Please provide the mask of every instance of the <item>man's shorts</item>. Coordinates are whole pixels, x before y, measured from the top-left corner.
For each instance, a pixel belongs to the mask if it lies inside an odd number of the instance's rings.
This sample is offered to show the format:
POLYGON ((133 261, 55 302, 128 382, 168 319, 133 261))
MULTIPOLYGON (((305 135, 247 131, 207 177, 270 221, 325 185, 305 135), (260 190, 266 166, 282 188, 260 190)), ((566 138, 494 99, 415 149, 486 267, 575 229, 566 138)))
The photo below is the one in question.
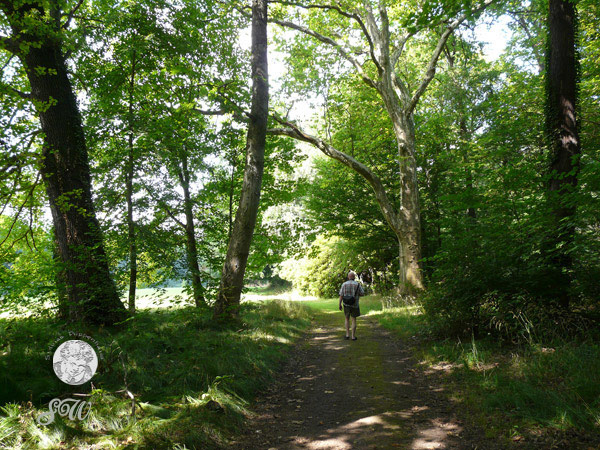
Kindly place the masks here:
POLYGON ((346 317, 350 317, 350 316, 355 318, 361 315, 360 311, 360 307, 355 307, 343 305, 343 307, 344 313, 346 317))

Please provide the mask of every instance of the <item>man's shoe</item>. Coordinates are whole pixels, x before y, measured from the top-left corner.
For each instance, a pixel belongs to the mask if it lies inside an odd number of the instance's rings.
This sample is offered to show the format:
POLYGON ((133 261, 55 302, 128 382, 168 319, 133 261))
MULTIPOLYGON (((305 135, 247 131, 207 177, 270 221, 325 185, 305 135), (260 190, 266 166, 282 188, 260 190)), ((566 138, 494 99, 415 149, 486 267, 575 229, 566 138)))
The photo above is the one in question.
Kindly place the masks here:
POLYGON ((353 337, 352 340, 355 341, 357 340, 357 337, 353 337))
POLYGON ((349 336, 345 336, 345 340, 349 340, 351 338, 349 336))

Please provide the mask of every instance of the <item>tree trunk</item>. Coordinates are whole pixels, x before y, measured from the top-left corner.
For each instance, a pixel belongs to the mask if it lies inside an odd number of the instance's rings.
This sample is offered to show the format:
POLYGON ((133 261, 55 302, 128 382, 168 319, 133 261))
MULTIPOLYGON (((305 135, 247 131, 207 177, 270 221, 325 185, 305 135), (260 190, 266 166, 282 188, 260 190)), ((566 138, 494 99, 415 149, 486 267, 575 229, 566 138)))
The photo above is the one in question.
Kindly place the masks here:
POLYGON ((264 166, 264 156, 268 110, 267 24, 267 0, 253 0, 252 7, 252 101, 250 119, 247 137, 247 156, 240 201, 235 220, 222 273, 220 288, 214 310, 215 317, 225 318, 237 315, 245 270, 259 206, 262 178, 264 166))
POLYGON ((235 161, 236 160, 232 159, 232 166, 230 179, 229 196, 229 200, 228 223, 228 240, 231 239, 231 236, 233 228, 233 201, 234 197, 235 177, 235 161))
POLYGON ((134 49, 132 59, 129 93, 129 124, 128 147, 128 156, 126 178, 127 223, 128 227, 129 256, 130 270, 128 304, 129 313, 135 313, 135 303, 137 279, 137 250, 135 228, 135 223, 133 219, 133 181, 135 165, 133 141, 133 100, 135 83, 136 53, 134 49))
POLYGON ((26 70, 44 136, 41 170, 50 204, 61 259, 65 265, 67 283, 66 288, 68 305, 60 309, 67 312, 68 319, 96 323, 113 323, 124 319, 126 311, 120 300, 114 283, 110 275, 99 226, 92 201, 90 173, 86 146, 80 115, 68 76, 59 43, 54 39, 47 37, 39 48, 30 45, 27 54, 18 54, 26 70))
POLYGON ((569 289, 571 282, 572 257, 570 253, 575 232, 573 220, 576 211, 573 195, 576 188, 579 169, 579 158, 581 151, 576 118, 577 103, 578 61, 575 44, 576 36, 576 11, 574 3, 568 0, 549 0, 548 32, 549 32, 546 79, 546 125, 550 141, 550 177, 548 187, 548 196, 554 221, 549 242, 552 289, 563 307, 568 308, 570 301, 569 289))
POLYGON ((205 305, 204 289, 202 285, 198 260, 197 244, 196 240, 194 219, 193 212, 193 204, 190 193, 190 178, 187 155, 184 148, 184 153, 181 159, 182 169, 179 175, 184 195, 184 210, 186 218, 185 228, 186 238, 186 249, 188 265, 188 269, 190 274, 192 283, 193 295, 196 307, 200 307, 205 305))
POLYGON ((397 233, 399 240, 400 279, 398 288, 401 294, 413 294, 424 287, 421 266, 421 232, 420 205, 417 178, 417 167, 415 155, 415 138, 412 114, 403 118, 400 122, 394 126, 398 143, 399 169, 401 185, 400 190, 401 197, 399 215, 404 224, 404 232, 397 233))
POLYGON ((383 71, 382 82, 379 86, 379 91, 392 123, 398 148, 399 173, 400 177, 400 202, 398 214, 398 220, 404 225, 395 229, 399 244, 399 278, 398 293, 405 295, 411 295, 424 288, 421 266, 421 233, 420 206, 417 177, 417 166, 415 154, 415 141, 414 122, 412 113, 404 114, 400 99, 393 86, 392 80, 383 71))

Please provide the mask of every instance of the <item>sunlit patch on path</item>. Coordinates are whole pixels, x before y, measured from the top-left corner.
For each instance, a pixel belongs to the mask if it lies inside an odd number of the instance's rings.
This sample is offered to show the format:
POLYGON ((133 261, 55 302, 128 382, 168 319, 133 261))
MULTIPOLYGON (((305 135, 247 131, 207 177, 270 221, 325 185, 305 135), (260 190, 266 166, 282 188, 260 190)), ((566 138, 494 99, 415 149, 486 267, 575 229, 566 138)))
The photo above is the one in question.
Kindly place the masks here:
POLYGON ((457 419, 456 406, 446 399, 445 391, 436 381, 435 376, 424 374, 404 343, 379 327, 372 317, 360 317, 356 342, 344 340, 342 314, 325 314, 318 315, 316 322, 304 341, 299 343, 289 362, 278 376, 278 381, 259 399, 255 409, 256 413, 245 433, 235 445, 235 449, 295 450, 406 449, 410 450, 493 448, 497 446, 469 433, 465 435, 463 424, 457 419))

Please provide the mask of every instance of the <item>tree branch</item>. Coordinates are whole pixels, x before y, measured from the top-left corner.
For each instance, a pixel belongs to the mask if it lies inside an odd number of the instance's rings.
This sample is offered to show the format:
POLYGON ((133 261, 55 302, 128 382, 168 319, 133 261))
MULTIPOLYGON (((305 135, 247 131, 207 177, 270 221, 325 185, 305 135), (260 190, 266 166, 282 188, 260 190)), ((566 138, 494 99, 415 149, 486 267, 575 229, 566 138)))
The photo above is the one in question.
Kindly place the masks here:
POLYGON ((400 39, 397 45, 393 48, 390 60, 391 67, 394 68, 403 52, 406 42, 416 33, 407 33, 400 39))
POLYGON ((378 176, 372 172, 369 168, 352 157, 336 149, 332 146, 319 138, 310 135, 302 130, 296 125, 288 121, 279 118, 275 116, 271 116, 279 123, 287 128, 268 129, 266 134, 275 135, 287 136, 294 139, 309 143, 317 148, 326 155, 340 162, 353 170, 363 177, 372 187, 377 201, 385 218, 392 230, 398 233, 403 229, 402 225, 395 210, 386 193, 382 183, 378 176))
POLYGON ((366 74, 361 64, 353 57, 337 42, 330 38, 312 30, 309 28, 287 21, 272 19, 267 20, 272 23, 277 23, 278 25, 296 30, 313 37, 322 42, 335 48, 341 56, 353 65, 364 82, 371 87, 377 90, 378 88, 377 83, 366 74))
POLYGON ((63 29, 67 29, 74 16, 74 15, 77 11, 82 5, 84 1, 85 0, 79 0, 77 4, 71 10, 67 15, 67 19, 63 25, 62 26, 63 29))
POLYGON ((32 96, 31 93, 26 93, 19 90, 11 86, 6 86, 10 91, 16 94, 20 97, 26 100, 31 100, 32 96))
MULTIPOLYGON (((16 213, 4 239, 0 243, 0 249, 3 244, 7 241, 11 234, 15 225, 17 222, 20 215, 30 198, 32 198, 34 190, 40 183, 40 173, 38 172, 36 179, 27 193, 26 192, 25 198, 19 207, 16 213)), ((8 249, 11 249, 14 244, 19 240, 23 238, 23 236, 20 238, 12 242, 8 249)))
POLYGON ((166 212, 169 217, 177 224, 185 230, 187 229, 186 225, 177 218, 171 211, 167 204, 159 198, 155 196, 153 190, 149 188, 143 180, 139 180, 152 199, 157 202, 157 203, 161 209, 166 212))
MULTIPOLYGON (((435 74, 437 62, 449 37, 453 32, 457 28, 467 19, 468 15, 467 13, 463 13, 450 24, 442 34, 439 39, 436 48, 433 53, 421 82, 405 110, 405 114, 408 115, 413 112, 420 98, 433 78, 435 74)), ((471 12, 471 14, 480 12, 496 1, 497 0, 485 0, 482 5, 471 12)))
POLYGON ((539 74, 543 73, 545 68, 544 63, 544 59, 539 49, 535 44, 534 39, 530 31, 530 29, 525 19, 522 14, 518 14, 514 13, 509 13, 517 22, 522 29, 525 33, 527 37, 532 43, 532 50, 534 54, 535 59, 538 66, 538 70, 539 74))
POLYGON ((385 21, 387 17, 387 13, 384 5, 381 5, 383 13, 382 17, 383 25, 383 29, 381 32, 378 27, 370 5, 367 1, 362 1, 366 11, 365 19, 366 25, 361 19, 360 22, 361 28, 369 43, 371 58, 375 64, 380 75, 383 73, 383 69, 382 65, 386 65, 386 61, 376 57, 374 49, 374 41, 380 50, 381 56, 385 59, 389 53, 388 49, 389 33, 389 29, 386 29, 385 21))
POLYGON ((7 66, 8 66, 15 56, 13 53, 6 61, 0 69, 0 73, 3 73, 7 66))
POLYGON ((202 115, 210 116, 215 115, 223 115, 227 113, 228 112, 222 109, 214 110, 205 110, 197 108, 192 108, 192 111, 196 112, 202 115))
MULTIPOLYGON (((317 9, 332 10, 337 12, 343 16, 352 19, 357 22, 366 38, 369 45, 371 58, 379 71, 383 70, 382 69, 380 62, 376 57, 374 49, 374 44, 372 36, 365 25, 365 24, 361 17, 356 12, 350 13, 344 10, 340 7, 336 5, 317 4, 309 5, 305 5, 295 2, 290 2, 278 0, 273 0, 270 2, 299 7, 305 9, 317 9)), ((375 28, 374 32, 377 32, 377 28, 375 28)))

